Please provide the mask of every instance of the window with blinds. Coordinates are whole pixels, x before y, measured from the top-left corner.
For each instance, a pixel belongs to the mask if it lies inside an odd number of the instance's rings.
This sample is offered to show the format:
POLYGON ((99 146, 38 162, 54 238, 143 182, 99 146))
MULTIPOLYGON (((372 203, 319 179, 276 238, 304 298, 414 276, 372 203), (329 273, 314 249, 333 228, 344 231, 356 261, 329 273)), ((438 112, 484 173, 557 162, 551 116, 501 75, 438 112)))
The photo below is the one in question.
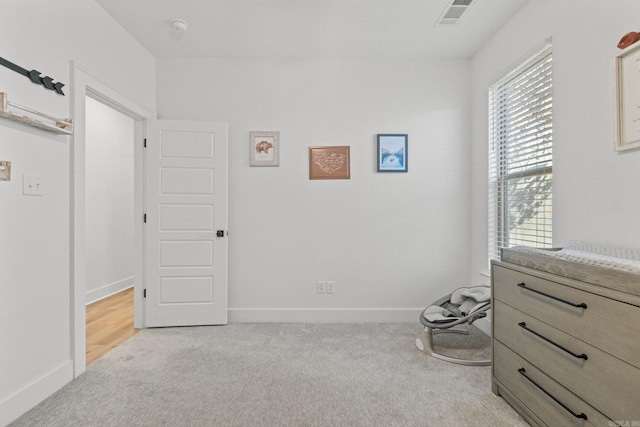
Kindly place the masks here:
POLYGON ((537 247, 550 247, 552 243, 552 59, 551 45, 543 50, 492 86, 489 92, 489 259, 500 259, 500 248, 521 245, 537 247))

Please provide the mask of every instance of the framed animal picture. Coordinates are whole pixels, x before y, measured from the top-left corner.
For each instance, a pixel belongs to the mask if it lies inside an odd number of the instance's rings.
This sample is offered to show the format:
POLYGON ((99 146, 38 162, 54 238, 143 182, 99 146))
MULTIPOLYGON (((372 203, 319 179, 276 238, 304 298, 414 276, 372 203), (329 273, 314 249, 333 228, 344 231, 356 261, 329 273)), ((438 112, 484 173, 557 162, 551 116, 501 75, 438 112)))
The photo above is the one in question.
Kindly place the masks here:
POLYGON ((250 134, 250 166, 279 166, 279 132, 257 131, 252 131, 250 134))

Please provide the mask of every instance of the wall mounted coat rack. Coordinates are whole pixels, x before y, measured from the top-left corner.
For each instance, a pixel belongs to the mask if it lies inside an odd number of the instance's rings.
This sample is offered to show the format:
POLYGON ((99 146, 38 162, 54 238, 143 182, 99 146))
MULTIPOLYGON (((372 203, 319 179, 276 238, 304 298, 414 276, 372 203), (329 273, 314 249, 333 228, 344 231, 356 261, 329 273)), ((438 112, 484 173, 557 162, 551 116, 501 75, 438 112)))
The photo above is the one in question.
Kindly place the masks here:
POLYGON ((29 71, 1 57, 0 58, 0 64, 30 79, 33 83, 41 85, 47 89, 54 91, 59 94, 64 96, 62 89, 65 85, 60 82, 53 82, 52 78, 48 76, 42 77, 40 72, 36 70, 29 71))

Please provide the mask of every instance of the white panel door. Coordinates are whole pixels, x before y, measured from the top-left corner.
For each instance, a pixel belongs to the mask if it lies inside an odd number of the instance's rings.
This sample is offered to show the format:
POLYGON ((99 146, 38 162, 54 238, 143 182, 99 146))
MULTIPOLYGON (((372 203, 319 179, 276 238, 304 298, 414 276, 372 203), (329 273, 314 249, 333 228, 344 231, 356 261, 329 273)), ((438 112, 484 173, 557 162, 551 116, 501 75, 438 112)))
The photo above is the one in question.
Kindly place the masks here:
POLYGON ((160 120, 149 120, 147 127, 145 202, 146 221, 145 234, 145 327, 227 324, 227 171, 228 125, 224 123, 160 120))

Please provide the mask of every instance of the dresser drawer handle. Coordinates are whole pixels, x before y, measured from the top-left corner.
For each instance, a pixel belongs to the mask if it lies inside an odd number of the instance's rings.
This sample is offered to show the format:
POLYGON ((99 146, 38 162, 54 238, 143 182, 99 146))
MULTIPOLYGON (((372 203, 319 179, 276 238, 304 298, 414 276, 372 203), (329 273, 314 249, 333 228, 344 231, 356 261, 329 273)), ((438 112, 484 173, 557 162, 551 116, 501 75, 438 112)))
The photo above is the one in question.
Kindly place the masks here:
POLYGON ((559 344, 546 337, 539 333, 527 327, 525 322, 518 323, 519 326, 535 335, 549 343, 566 352, 576 358, 580 358, 588 361, 588 357, 585 353, 579 354, 575 353, 559 344))
POLYGON ((518 283, 517 286, 529 291, 536 293, 561 302, 570 305, 574 307, 579 307, 585 309, 587 309, 587 305, 585 303, 581 303, 577 304, 571 302, 537 290, 527 287, 525 283, 523 281, 522 283, 518 283))
POLYGON ((583 413, 577 414, 572 410, 565 404, 546 390, 531 378, 527 374, 525 368, 518 368, 518 372, 539 389, 570 413, 575 417, 587 420, 587 415, 583 413))

